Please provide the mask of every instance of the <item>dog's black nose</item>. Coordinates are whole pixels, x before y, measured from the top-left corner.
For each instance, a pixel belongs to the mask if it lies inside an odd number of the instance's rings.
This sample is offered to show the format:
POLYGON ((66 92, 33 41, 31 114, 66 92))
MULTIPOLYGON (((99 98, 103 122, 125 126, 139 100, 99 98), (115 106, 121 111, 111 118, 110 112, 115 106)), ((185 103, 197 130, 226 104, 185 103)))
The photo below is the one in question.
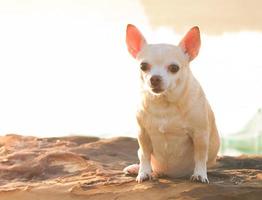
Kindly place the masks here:
POLYGON ((155 87, 159 86, 161 82, 161 76, 157 75, 155 75, 151 77, 150 80, 152 86, 155 87))

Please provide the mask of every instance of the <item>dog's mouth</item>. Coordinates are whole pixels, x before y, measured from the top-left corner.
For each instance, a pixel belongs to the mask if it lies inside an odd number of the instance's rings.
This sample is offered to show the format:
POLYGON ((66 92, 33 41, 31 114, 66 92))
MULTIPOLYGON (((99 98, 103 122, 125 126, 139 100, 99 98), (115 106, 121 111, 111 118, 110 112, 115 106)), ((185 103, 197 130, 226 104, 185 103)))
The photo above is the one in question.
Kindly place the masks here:
POLYGON ((163 92, 164 90, 163 89, 159 87, 156 87, 152 88, 151 86, 151 91, 156 94, 159 94, 163 92))

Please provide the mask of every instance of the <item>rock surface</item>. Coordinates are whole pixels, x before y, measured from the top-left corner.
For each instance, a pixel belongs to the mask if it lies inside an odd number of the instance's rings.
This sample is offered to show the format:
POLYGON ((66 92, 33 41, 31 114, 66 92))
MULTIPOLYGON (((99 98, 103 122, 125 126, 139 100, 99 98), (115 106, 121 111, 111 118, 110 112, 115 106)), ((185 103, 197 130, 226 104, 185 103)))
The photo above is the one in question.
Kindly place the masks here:
POLYGON ((236 199, 245 200, 262 199, 262 155, 252 156, 230 157, 223 157, 219 158, 216 168, 210 169, 208 173, 210 184, 193 183, 189 181, 189 176, 182 179, 175 179, 161 178, 139 184, 135 182, 135 177, 126 176, 122 173, 122 169, 126 166, 138 162, 136 151, 139 147, 135 139, 122 137, 107 139, 101 139, 94 137, 81 137, 47 138, 26 137, 17 135, 7 135, 0 138, 0 200, 26 200, 24 199, 51 200, 106 199, 106 200, 115 199, 147 199, 162 200, 183 199, 187 200, 194 199, 204 200, 236 199))

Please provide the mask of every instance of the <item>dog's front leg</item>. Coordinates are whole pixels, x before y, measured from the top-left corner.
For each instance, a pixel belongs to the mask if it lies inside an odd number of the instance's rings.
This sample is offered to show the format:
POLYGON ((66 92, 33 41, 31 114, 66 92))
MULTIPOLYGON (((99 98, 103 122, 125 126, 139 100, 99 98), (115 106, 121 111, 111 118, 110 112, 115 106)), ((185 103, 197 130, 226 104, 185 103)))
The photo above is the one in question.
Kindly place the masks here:
POLYGON ((191 180, 196 181, 200 181, 204 183, 209 183, 207 176, 207 165, 208 147, 208 143, 209 141, 208 136, 208 132, 206 131, 203 131, 199 132, 195 132, 192 138, 193 139, 194 149, 194 161, 195 163, 194 172, 191 178, 191 180))
POLYGON ((138 136, 139 147, 140 147, 138 151, 138 155, 140 162, 139 172, 136 179, 139 183, 143 182, 144 180, 151 179, 152 168, 151 165, 151 160, 152 146, 151 141, 149 137, 144 130, 141 130, 138 136))

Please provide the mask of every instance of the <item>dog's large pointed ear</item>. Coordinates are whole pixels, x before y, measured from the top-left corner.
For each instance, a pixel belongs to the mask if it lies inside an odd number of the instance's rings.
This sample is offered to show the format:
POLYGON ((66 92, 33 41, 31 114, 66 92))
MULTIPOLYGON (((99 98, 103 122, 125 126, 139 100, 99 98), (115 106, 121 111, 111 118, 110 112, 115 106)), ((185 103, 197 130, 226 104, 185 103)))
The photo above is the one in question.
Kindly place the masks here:
POLYGON ((196 26, 192 28, 191 28, 184 37, 179 44, 179 45, 185 53, 189 56, 189 60, 191 61, 192 60, 198 55, 199 51, 201 45, 200 32, 199 28, 196 26))
POLYGON ((135 58, 137 57, 137 55, 145 44, 146 44, 146 41, 142 34, 140 32, 134 25, 129 24, 127 25, 126 36, 126 42, 129 53, 135 58))

